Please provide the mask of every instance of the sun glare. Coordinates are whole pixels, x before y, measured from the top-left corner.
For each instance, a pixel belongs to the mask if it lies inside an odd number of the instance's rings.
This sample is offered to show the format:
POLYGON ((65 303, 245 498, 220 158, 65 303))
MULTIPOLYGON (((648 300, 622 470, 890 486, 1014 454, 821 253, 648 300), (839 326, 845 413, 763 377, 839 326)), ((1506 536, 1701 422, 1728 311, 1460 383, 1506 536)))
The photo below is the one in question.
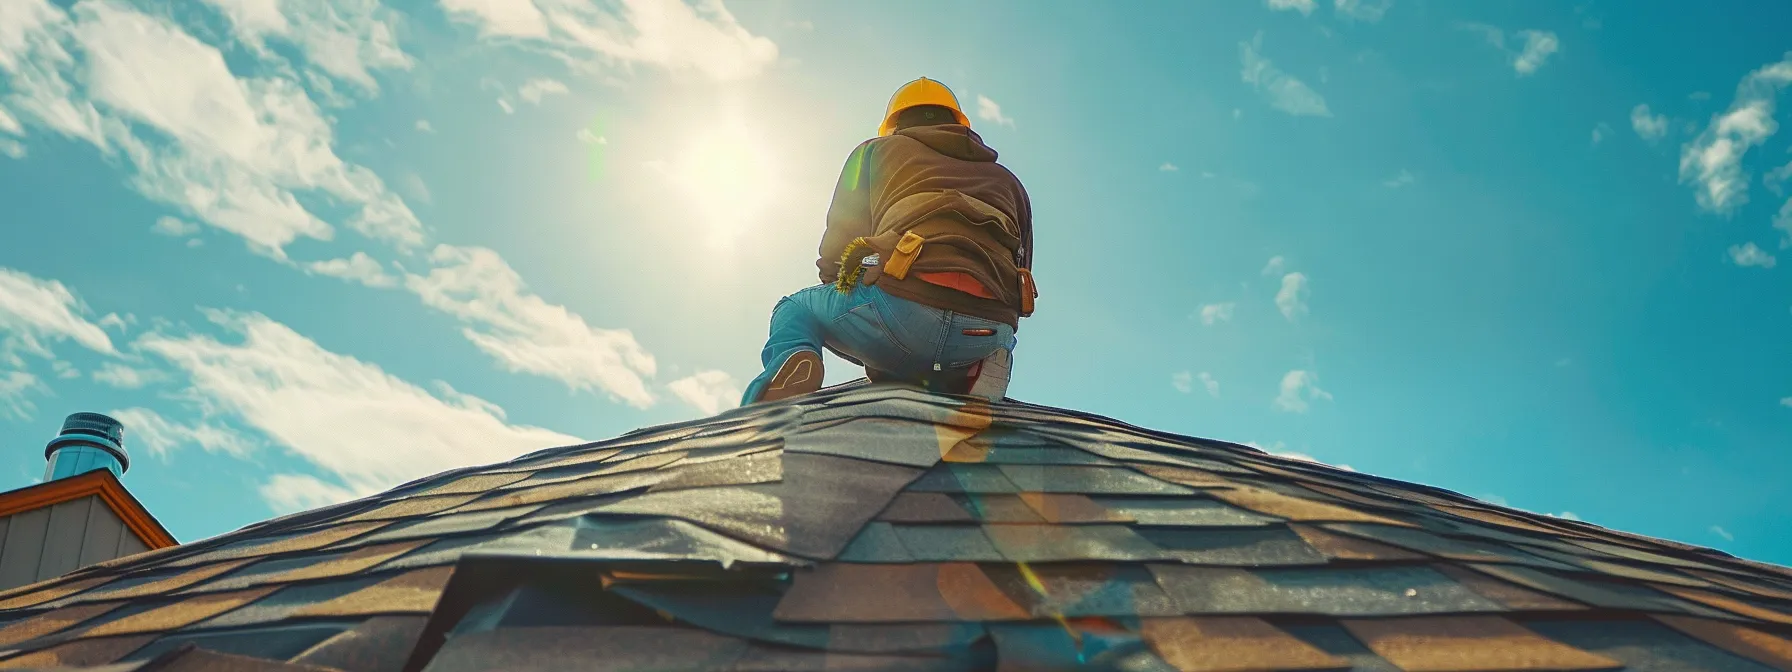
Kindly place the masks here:
POLYGON ((735 120, 727 120, 693 132, 689 144, 669 168, 674 180, 679 183, 689 204, 700 219, 711 243, 724 243, 743 233, 750 231, 777 197, 781 182, 774 155, 745 124, 735 120))

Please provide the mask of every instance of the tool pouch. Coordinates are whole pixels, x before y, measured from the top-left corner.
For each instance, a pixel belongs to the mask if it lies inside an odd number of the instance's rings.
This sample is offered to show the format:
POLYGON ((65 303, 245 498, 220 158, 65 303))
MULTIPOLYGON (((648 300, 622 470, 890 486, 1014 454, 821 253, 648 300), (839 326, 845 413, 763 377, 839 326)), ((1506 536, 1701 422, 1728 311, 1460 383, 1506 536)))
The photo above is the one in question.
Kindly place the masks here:
POLYGON ((1031 271, 1026 268, 1017 268, 1020 281, 1020 307, 1019 316, 1028 317, 1034 312, 1035 302, 1038 294, 1031 271))

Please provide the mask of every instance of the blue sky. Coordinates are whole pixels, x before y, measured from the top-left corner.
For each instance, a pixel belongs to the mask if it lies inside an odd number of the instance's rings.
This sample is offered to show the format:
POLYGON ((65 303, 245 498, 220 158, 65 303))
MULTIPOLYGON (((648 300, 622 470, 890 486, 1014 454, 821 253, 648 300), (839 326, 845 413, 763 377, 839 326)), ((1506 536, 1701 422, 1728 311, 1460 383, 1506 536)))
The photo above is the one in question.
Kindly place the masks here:
MULTIPOLYGON (((922 74, 946 81, 1034 197, 1041 307, 1022 327, 1012 396, 1444 487, 1513 506, 1792 564, 1792 512, 1792 295, 1779 260, 1792 267, 1792 134, 1781 134, 1792 77, 1791 9, 1772 1, 1718 8, 1675 2, 1452 3, 1386 0, 927 3, 502 0, 137 2, 17 0, 0 8, 0 443, 13 448, 0 488, 25 487, 42 473, 41 448, 68 411, 113 411, 129 424, 130 487, 183 541, 379 489, 433 472, 720 411, 755 372, 767 314, 778 296, 808 284, 831 184, 848 151, 872 132, 893 87, 922 74)), ((830 359, 833 381, 858 375, 830 359)))

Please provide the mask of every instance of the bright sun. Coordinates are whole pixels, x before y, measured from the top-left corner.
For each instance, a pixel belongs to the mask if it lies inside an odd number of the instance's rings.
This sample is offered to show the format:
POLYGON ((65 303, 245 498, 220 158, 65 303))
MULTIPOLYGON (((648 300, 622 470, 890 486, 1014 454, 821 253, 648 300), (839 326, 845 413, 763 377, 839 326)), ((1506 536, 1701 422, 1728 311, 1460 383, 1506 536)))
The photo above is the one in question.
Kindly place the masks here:
POLYGON ((777 196, 782 183, 773 155, 760 139, 739 121, 729 120, 691 133, 690 141, 674 163, 668 167, 672 177, 684 191, 689 204, 700 217, 712 243, 726 242, 739 234, 749 231, 777 196))

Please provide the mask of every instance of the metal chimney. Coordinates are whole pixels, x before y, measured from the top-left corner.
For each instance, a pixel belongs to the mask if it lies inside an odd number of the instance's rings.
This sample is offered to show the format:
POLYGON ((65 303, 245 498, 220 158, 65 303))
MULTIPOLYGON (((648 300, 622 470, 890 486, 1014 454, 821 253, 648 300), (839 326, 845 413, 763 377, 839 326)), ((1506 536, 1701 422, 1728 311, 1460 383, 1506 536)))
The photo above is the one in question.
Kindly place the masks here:
POLYGON ((48 462, 44 477, 45 482, 73 476, 99 469, 107 469, 120 479, 129 466, 129 458, 123 446, 123 424, 114 418, 98 413, 81 412, 68 415, 59 434, 47 444, 45 455, 48 462))

